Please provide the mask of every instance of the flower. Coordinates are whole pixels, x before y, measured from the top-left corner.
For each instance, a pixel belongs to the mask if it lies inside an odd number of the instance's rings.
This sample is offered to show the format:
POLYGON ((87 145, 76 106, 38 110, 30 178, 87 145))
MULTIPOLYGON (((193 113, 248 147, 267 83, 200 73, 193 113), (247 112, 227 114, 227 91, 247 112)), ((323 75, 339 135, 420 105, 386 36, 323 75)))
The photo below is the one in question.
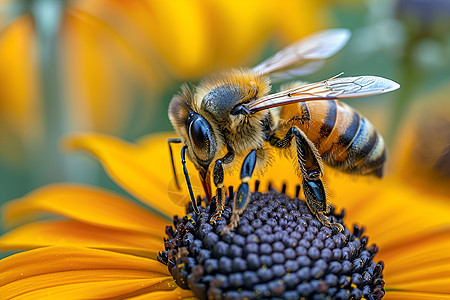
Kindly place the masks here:
POLYGON ((418 189, 425 193, 444 196, 450 194, 450 105, 447 100, 447 96, 450 91, 448 81, 433 90, 429 95, 418 97, 417 101, 409 108, 410 112, 402 123, 396 144, 393 160, 396 162, 395 169, 400 178, 407 184, 411 185, 411 188, 418 189))
POLYGON ((43 128, 42 119, 42 104, 39 95, 40 91, 38 83, 38 75, 37 62, 35 50, 35 44, 33 38, 34 30, 31 18, 23 15, 1 33, 0 38, 0 78, 0 138, 2 145, 0 152, 0 157, 7 157, 9 162, 18 163, 24 154, 24 145, 29 146, 33 145, 36 141, 36 137, 41 136, 43 128))
MULTIPOLYGON (((184 208, 166 194, 173 188, 172 176, 166 141, 168 135, 160 134, 146 137, 134 145, 109 136, 97 134, 80 134, 69 139, 67 145, 72 148, 85 149, 98 158, 112 179, 126 191, 141 202, 137 203, 123 196, 94 187, 77 184, 59 184, 49 185, 5 205, 2 219, 6 227, 14 228, 0 238, 0 247, 5 250, 28 250, 3 259, 0 267, 1 293, 10 297, 39 298, 43 296, 58 298, 114 298, 135 297, 139 299, 160 299, 193 298, 192 291, 180 289, 165 266, 156 261, 157 253, 162 250, 166 227, 172 215, 185 216, 184 208), (43 213, 59 216, 55 219, 39 220, 43 213)), ((337 176, 327 170, 329 186, 334 195, 333 202, 336 207, 344 207, 347 212, 347 224, 363 222, 371 243, 376 243, 380 250, 375 258, 385 262, 384 278, 387 299, 439 299, 449 295, 450 263, 450 201, 435 201, 434 196, 414 190, 397 178, 391 177, 381 181, 368 181, 363 178, 356 181, 349 177, 337 176)), ((298 180, 289 161, 281 159, 270 168, 261 180, 262 187, 272 180, 276 188, 280 188, 284 178, 288 187, 287 194, 292 194, 298 180)), ((228 183, 237 184, 236 177, 228 183)), ((187 168, 193 171, 193 165, 189 163, 187 168)), ((448 195, 442 195, 442 200, 448 200, 448 195)), ((178 158, 176 165, 181 165, 178 158)))
MULTIPOLYGON (((286 194, 271 190, 265 193, 258 192, 260 182, 256 182, 255 191, 251 196, 251 201, 242 215, 235 232, 224 234, 232 212, 230 199, 226 199, 225 208, 221 219, 212 224, 209 221, 215 210, 208 205, 199 208, 200 214, 193 213, 193 208, 187 207, 188 215, 182 218, 174 217, 174 228, 166 227, 165 251, 158 255, 158 260, 166 265, 179 286, 191 289, 198 298, 218 299, 224 298, 252 299, 280 297, 284 299, 314 298, 318 297, 343 299, 350 298, 360 299, 363 295, 369 299, 380 299, 384 294, 384 282, 382 278, 383 262, 376 263, 372 260, 379 249, 375 245, 367 246, 368 238, 362 234, 364 230, 356 225, 351 233, 347 228, 342 232, 336 232, 320 223, 311 213, 305 201, 286 197, 286 194)), ((333 209, 330 214, 333 223, 342 223, 343 214, 336 214, 333 209)))

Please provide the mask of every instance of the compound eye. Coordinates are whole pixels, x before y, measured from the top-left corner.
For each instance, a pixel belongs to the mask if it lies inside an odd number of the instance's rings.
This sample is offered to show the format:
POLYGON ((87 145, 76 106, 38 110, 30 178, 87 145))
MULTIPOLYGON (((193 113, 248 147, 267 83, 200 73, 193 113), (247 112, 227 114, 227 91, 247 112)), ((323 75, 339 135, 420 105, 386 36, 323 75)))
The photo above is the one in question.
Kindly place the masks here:
POLYGON ((206 162, 210 160, 211 144, 212 139, 212 135, 209 124, 203 117, 198 114, 190 114, 189 131, 189 137, 195 154, 199 160, 206 162))

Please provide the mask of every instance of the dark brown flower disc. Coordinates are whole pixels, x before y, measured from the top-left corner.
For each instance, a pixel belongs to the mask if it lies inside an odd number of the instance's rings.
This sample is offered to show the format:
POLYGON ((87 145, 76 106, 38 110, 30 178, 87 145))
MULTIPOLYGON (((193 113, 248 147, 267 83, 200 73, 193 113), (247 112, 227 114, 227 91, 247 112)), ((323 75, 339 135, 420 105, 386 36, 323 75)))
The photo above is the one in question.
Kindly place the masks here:
MULTIPOLYGON (((192 290, 199 299, 266 299, 270 298, 289 299, 299 299, 303 297, 307 299, 381 299, 384 295, 383 262, 374 263, 373 259, 378 249, 375 245, 367 246, 368 238, 363 235, 364 229, 354 226, 351 232, 347 227, 342 233, 334 233, 331 229, 324 226, 311 214, 305 202, 297 198, 293 199, 281 193, 271 191, 266 193, 254 192, 250 203, 241 217, 238 227, 230 234, 221 234, 231 215, 232 199, 227 199, 222 219, 212 226, 209 220, 214 211, 214 203, 199 208, 201 213, 197 216, 188 206, 186 217, 174 216, 174 227, 170 226, 166 228, 165 250, 160 253, 158 260, 166 265, 180 287, 192 290)), ((331 221, 343 224, 343 213, 337 214, 332 210, 329 215, 331 221)))

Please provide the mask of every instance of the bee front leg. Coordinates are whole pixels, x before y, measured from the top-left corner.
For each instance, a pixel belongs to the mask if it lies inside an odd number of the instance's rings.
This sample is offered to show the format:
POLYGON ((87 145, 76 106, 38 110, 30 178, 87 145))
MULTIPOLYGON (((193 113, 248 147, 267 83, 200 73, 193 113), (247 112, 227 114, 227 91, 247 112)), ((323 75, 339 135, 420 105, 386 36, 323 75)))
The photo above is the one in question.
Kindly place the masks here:
POLYGON ((216 196, 215 200, 216 204, 216 209, 210 220, 210 224, 215 224, 217 220, 220 220, 222 214, 224 209, 225 201, 225 195, 226 189, 223 183, 224 181, 224 175, 223 164, 227 164, 232 162, 234 158, 234 151, 230 148, 228 148, 228 153, 222 158, 216 160, 213 171, 213 181, 216 188, 216 196))
POLYGON ((243 162, 241 169, 240 178, 242 182, 237 191, 235 199, 233 205, 233 209, 232 214, 230 220, 230 224, 225 228, 224 233, 228 233, 232 230, 237 226, 240 219, 240 214, 242 214, 249 202, 250 198, 250 190, 248 182, 250 180, 255 168, 256 164, 257 154, 256 150, 252 150, 246 157, 243 162))
POLYGON ((215 196, 216 209, 210 220, 210 224, 215 224, 217 220, 220 220, 222 214, 224 209, 225 199, 225 188, 223 183, 224 179, 224 172, 222 164, 222 160, 218 159, 215 164, 213 171, 213 180, 216 187, 216 198, 215 196))

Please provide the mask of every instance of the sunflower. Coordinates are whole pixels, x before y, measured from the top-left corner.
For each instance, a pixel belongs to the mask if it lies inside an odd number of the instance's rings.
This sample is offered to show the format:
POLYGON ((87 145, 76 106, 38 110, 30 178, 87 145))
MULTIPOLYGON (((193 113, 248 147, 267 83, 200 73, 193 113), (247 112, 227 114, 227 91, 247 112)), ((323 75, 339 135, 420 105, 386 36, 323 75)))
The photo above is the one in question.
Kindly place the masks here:
MULTIPOLYGON (((139 299, 190 299, 198 295, 198 290, 183 289, 184 284, 175 269, 163 265, 165 253, 170 257, 171 237, 175 234, 171 224, 188 226, 185 208, 187 190, 177 191, 173 182, 166 140, 171 135, 161 134, 146 137, 133 144, 106 135, 94 134, 80 134, 70 138, 66 144, 73 149, 84 149, 98 158, 111 178, 138 201, 96 187, 70 183, 55 184, 43 187, 4 206, 2 218, 5 228, 13 228, 1 237, 0 245, 3 250, 27 250, 2 259, 0 270, 0 294, 13 299, 35 299, 39 298, 58 299, 130 298, 139 299)), ((382 181, 355 180, 332 174, 328 179, 335 206, 346 209, 346 224, 358 224, 352 233, 346 232, 348 236, 356 237, 353 241, 362 256, 378 252, 376 258, 385 262, 383 275, 378 274, 378 296, 383 296, 382 286, 385 280, 386 299, 444 299, 450 295, 448 283, 450 278, 450 208, 447 195, 440 201, 426 193, 419 193, 395 177, 389 177, 382 181), (361 237, 360 221, 365 226, 365 233, 376 246, 364 247, 368 242, 367 237, 361 237)), ((293 197, 298 180, 289 161, 280 158, 261 179, 260 186, 266 186, 270 180, 274 187, 293 197)), ((354 292, 358 283, 366 278, 360 274, 347 280, 354 292)), ((320 283, 315 285, 302 285, 301 292, 313 288, 322 291, 328 286, 320 283)), ((383 265, 373 263, 371 273, 381 272, 383 265)), ((202 268, 196 267, 191 271, 202 279, 202 268)), ((348 249, 338 253, 343 257, 354 250, 348 249)), ((326 282, 338 280, 330 274, 326 282)), ((183 259, 183 250, 179 249, 179 259, 183 259)), ((198 262, 203 254, 196 254, 198 262)), ((343 264, 332 268, 346 268, 343 264)), ((188 169, 193 170, 193 165, 188 163, 188 169)), ((272 276, 267 272, 260 276, 272 276)), ((360 292, 354 298, 362 298, 360 292)), ((215 241, 212 232, 210 240, 215 241)))

